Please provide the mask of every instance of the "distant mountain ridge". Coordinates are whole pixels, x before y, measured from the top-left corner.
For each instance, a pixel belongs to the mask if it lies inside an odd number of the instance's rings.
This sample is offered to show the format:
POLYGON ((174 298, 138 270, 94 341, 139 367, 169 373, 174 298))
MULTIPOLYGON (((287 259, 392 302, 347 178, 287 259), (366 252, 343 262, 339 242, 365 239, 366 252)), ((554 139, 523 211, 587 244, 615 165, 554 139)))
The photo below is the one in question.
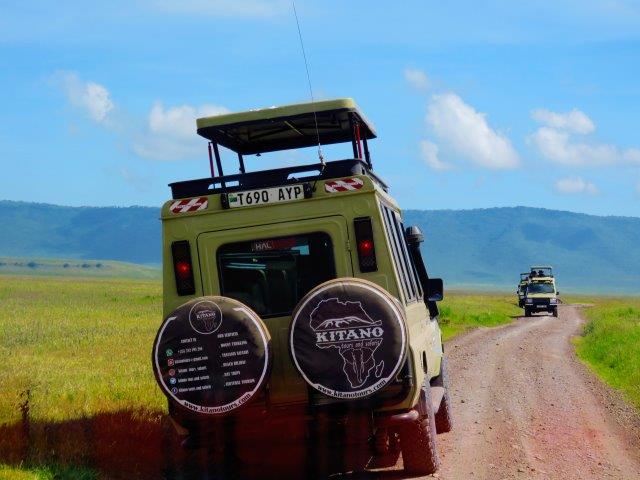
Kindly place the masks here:
POLYGON ((146 264, 161 262, 161 230, 159 209, 148 207, 72 207, 35 203, 8 201, 0 201, 0 223, 2 230, 0 237, 0 256, 14 257, 64 258, 115 260, 146 264))
POLYGON ((430 211, 407 210, 404 214, 406 225, 418 224, 426 235, 423 250, 430 271, 435 275, 441 275, 450 283, 508 285, 516 285, 519 273, 527 270, 530 265, 552 265, 561 290, 563 285, 595 291, 640 292, 640 218, 612 216, 603 217, 569 212, 527 207, 510 207, 455 211, 448 210, 430 211))
MULTIPOLYGON (((419 225, 425 236, 423 250, 430 274, 443 277, 448 285, 515 287, 519 274, 533 264, 554 265, 560 287, 601 291, 640 293, 640 217, 599 216, 527 207, 506 207, 469 210, 405 210, 404 225, 419 225)), ((147 264, 159 264, 161 260, 161 228, 158 209, 150 207, 68 207, 24 202, 0 201, 0 257, 101 259, 147 264)))

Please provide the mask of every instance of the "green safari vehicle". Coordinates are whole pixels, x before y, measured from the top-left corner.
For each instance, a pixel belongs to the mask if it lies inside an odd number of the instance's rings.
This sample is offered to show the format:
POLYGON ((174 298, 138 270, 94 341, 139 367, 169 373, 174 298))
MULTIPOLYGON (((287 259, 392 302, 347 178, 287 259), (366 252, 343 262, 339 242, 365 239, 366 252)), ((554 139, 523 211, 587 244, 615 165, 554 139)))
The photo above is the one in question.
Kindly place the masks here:
POLYGON ((520 279, 516 293, 518 297, 518 305, 520 308, 524 308, 525 300, 526 288, 529 281, 529 273, 520 273, 520 279))
POLYGON ((429 277, 420 252, 421 232, 417 227, 404 228, 400 209, 385 184, 373 171, 368 142, 376 137, 374 129, 351 99, 336 99, 197 119, 197 133, 209 140, 210 177, 170 184, 173 198, 162 207, 164 319, 153 344, 152 363, 158 385, 168 400, 170 416, 186 448, 225 448, 230 423, 233 427, 233 441, 236 445, 274 429, 286 436, 300 435, 311 442, 314 435, 339 431, 330 441, 359 445, 376 459, 401 451, 405 469, 412 474, 431 474, 439 468, 435 434, 452 429, 451 404, 436 301, 443 299, 442 280, 429 277), (245 170, 245 159, 250 155, 337 143, 351 143, 352 158, 301 165, 258 171, 245 170), (238 156, 239 173, 224 174, 220 146, 238 156))
POLYGON ((555 317, 558 317, 558 312, 559 292, 557 291, 555 278, 553 274, 553 270, 551 266, 532 266, 529 275, 529 280, 526 289, 524 299, 524 306, 525 316, 528 317, 537 312, 544 311, 550 313, 555 317))

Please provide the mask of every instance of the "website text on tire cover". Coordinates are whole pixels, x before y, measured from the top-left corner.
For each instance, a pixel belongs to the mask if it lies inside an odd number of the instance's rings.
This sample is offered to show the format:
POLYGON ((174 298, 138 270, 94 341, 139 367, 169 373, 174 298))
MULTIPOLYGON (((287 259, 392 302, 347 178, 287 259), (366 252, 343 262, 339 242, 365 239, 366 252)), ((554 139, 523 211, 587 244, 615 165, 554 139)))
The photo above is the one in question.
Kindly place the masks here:
POLYGON ((171 418, 186 447, 209 445, 220 437, 223 421, 233 418, 235 442, 258 435, 268 428, 318 428, 320 417, 323 425, 346 425, 341 441, 357 439, 377 456, 400 448, 406 470, 420 475, 434 472, 439 466, 435 434, 452 429, 451 414, 437 303, 443 296, 442 280, 429 277, 419 248, 424 236, 417 227, 404 228, 399 207, 389 193, 387 185, 374 173, 368 142, 377 137, 374 128, 351 99, 336 99, 197 119, 197 132, 208 140, 210 177, 170 184, 173 198, 162 207, 163 243, 163 309, 165 318, 155 338, 152 361, 157 382, 168 400, 171 418), (246 156, 318 145, 351 143, 353 158, 250 172, 245 167, 246 156), (239 173, 224 175, 220 147, 233 151, 238 157, 239 173))

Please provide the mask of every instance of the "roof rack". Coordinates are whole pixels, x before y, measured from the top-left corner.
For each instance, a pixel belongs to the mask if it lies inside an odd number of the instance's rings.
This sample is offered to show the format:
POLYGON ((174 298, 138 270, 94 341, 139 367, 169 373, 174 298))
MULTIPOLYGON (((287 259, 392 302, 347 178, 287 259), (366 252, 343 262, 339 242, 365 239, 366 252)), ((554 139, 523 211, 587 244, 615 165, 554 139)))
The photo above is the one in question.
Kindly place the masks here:
POLYGON ((197 133, 209 140, 209 153, 211 176, 215 177, 213 158, 215 158, 219 178, 224 176, 219 150, 219 145, 231 150, 238 154, 240 174, 246 173, 243 156, 269 152, 346 142, 351 142, 354 159, 364 159, 369 169, 373 169, 367 141, 376 137, 374 127, 360 111, 352 98, 339 99, 297 104, 201 118, 197 119, 197 133))
POLYGON ((221 193, 227 193, 250 188, 265 188, 297 183, 356 175, 368 175, 387 192, 388 186, 371 171, 368 165, 360 159, 346 159, 331 162, 267 170, 186 181, 176 182, 170 184, 173 199, 177 199, 221 193))

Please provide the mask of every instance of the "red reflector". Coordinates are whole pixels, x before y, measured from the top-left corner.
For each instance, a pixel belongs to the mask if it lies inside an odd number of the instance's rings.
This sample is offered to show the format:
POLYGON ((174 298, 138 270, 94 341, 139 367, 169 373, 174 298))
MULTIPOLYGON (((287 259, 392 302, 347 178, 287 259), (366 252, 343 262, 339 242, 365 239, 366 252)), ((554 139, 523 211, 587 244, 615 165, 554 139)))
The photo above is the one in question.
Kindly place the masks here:
POLYGON ((373 239, 373 231, 372 222, 370 217, 354 218, 354 227, 360 271, 364 273, 377 271, 377 265, 374 240, 373 239))
POLYGON ((371 255, 373 253, 374 245, 372 241, 367 239, 360 241, 358 246, 359 250, 362 255, 367 256, 371 255))
POLYGON ((180 278, 185 279, 189 278, 191 273, 191 265, 187 262, 182 261, 176 263, 176 269, 177 273, 180 278))

